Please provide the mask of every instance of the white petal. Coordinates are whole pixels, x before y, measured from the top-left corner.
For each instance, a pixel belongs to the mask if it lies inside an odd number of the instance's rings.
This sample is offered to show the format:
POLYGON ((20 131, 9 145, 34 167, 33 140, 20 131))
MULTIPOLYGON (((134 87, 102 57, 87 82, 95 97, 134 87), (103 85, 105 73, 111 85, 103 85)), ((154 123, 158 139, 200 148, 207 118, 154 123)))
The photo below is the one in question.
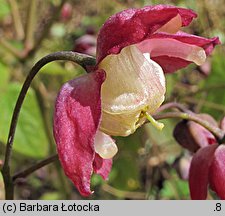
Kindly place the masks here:
POLYGON ((165 93, 165 82, 161 84, 162 76, 164 80, 164 75, 162 69, 158 64, 151 60, 146 61, 146 59, 140 51, 133 45, 127 47, 122 50, 120 54, 116 55, 109 55, 100 63, 99 68, 105 70, 106 74, 106 79, 102 86, 101 97, 102 95, 102 107, 106 112, 115 113, 123 113, 129 111, 135 111, 147 105, 151 105, 152 102, 157 104, 165 93))
POLYGON ((111 158, 117 153, 118 149, 113 139, 108 135, 100 131, 99 131, 96 133, 94 145, 95 151, 97 153, 104 159, 109 159, 111 158))
POLYGON ((106 133, 115 136, 127 136, 135 132, 135 131, 140 125, 144 123, 145 119, 143 119, 139 120, 140 112, 139 110, 135 112, 128 113, 116 114, 108 113, 103 110, 102 115, 102 119, 100 127, 101 130, 106 133))
POLYGON ((134 132, 138 126, 144 122, 139 119, 140 115, 143 110, 147 111, 151 114, 153 112, 160 106, 164 99, 165 89, 165 78, 161 67, 156 63, 147 57, 145 57, 134 45, 124 48, 119 55, 109 55, 100 63, 99 68, 105 70, 106 74, 106 79, 102 86, 102 92, 101 90, 103 115, 101 126, 101 130, 112 135, 126 136, 129 134, 134 132))

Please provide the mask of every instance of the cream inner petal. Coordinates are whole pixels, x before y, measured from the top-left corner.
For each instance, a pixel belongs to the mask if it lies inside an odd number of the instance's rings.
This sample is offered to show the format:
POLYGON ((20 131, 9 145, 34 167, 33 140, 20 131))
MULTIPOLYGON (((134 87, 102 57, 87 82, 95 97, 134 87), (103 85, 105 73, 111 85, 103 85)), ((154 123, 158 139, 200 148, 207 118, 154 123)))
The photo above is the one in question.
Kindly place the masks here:
POLYGON ((141 111, 139 109, 138 111, 126 114, 125 113, 121 114, 112 114, 108 113, 103 110, 102 113, 102 120, 100 126, 101 131, 102 131, 113 136, 127 136, 135 132, 135 131, 139 126, 145 122, 145 119, 139 119, 141 111))
POLYGON ((137 49, 135 45, 131 45, 123 49, 120 54, 116 55, 109 55, 99 64, 99 68, 105 70, 106 74, 106 79, 102 86, 101 94, 102 98, 102 107, 105 112, 114 113, 122 113, 133 112, 141 109, 147 105, 151 106, 151 104, 158 104, 158 101, 161 101, 165 93, 165 81, 164 74, 160 66, 152 60, 148 59, 137 49))
POLYGON ((166 32, 171 34, 175 34, 182 26, 182 20, 180 15, 178 14, 176 14, 178 15, 173 18, 159 29, 158 28, 157 32, 166 32))
POLYGON ((134 132, 139 126, 145 122, 145 118, 141 115, 142 111, 146 111, 151 114, 159 107, 164 100, 165 88, 165 78, 162 69, 158 64, 151 60, 148 53, 143 55, 134 44, 123 49, 120 54, 107 56, 100 64, 98 68, 104 69, 106 73, 106 79, 102 86, 101 94, 102 98, 102 118, 100 128, 103 131, 108 134, 118 136, 126 136, 134 132))
MULTIPOLYGON (((166 86, 165 85, 166 80, 165 82, 165 76, 162 76, 161 74, 161 70, 155 70, 155 73, 157 77, 158 77, 160 82, 162 86, 166 86)), ((150 53, 143 53, 144 56, 148 61, 149 62, 153 65, 154 65, 156 69, 158 66, 158 64, 150 59, 150 53)))
POLYGON ((117 152, 118 150, 117 146, 112 138, 108 135, 100 131, 97 131, 95 138, 94 144, 95 152, 99 154, 103 159, 109 159, 113 157, 117 152))
POLYGON ((151 56, 151 57, 164 56, 164 55, 172 57, 182 58, 182 59, 196 63, 198 65, 200 65, 204 63, 206 59, 206 54, 203 48, 193 45, 181 42, 177 40, 168 38, 158 38, 156 39, 149 39, 142 42, 137 45, 141 52, 145 53, 149 52, 151 56))

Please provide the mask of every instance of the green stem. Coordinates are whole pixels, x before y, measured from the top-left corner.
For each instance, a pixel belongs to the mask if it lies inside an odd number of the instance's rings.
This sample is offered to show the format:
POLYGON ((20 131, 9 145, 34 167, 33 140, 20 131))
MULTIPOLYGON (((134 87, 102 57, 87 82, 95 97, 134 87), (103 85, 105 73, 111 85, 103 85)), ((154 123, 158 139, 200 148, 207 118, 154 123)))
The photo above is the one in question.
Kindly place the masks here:
POLYGON ((0 45, 3 47, 10 53, 14 56, 19 59, 23 58, 24 54, 24 53, 18 50, 14 47, 5 39, 4 39, 2 35, 0 33, 0 45))
POLYGON ((51 124, 51 119, 49 115, 50 111, 50 105, 48 104, 47 95, 48 93, 46 88, 44 84, 37 78, 36 79, 33 83, 32 86, 33 90, 34 89, 37 99, 38 104, 40 109, 44 125, 44 129, 45 129, 49 144, 49 154, 55 153, 54 152, 54 139, 52 135, 51 124))
POLYGON ((32 49, 33 45, 34 45, 33 42, 34 33, 36 17, 36 12, 37 4, 36 6, 37 1, 35 0, 30 0, 29 5, 28 13, 27 18, 27 26, 26 31, 25 44, 25 48, 26 52, 27 52, 32 49))
POLYGON ((140 199, 145 199, 145 193, 141 192, 133 192, 120 190, 113 187, 107 184, 103 184, 105 185, 102 185, 102 189, 106 192, 115 196, 116 197, 120 197, 139 200, 140 199))
POLYGON ((16 0, 8 0, 8 2, 10 6, 13 20, 15 28, 16 34, 17 34, 17 38, 21 40, 22 39, 24 38, 24 31, 22 23, 21 18, 19 11, 18 5, 16 0))
POLYGON ((200 118, 195 114, 193 113, 175 112, 167 112, 169 113, 158 114, 154 115, 154 118, 157 120, 169 118, 179 118, 196 122, 197 123, 204 127, 217 137, 217 138, 220 143, 224 141, 225 132, 219 128, 212 125, 207 121, 204 120, 200 118))
POLYGON ((88 66, 92 66, 95 65, 95 60, 93 57, 86 55, 77 53, 70 51, 60 51, 62 52, 58 52, 50 54, 44 57, 35 64, 28 75, 23 85, 19 95, 14 109, 9 132, 6 148, 4 165, 1 171, 2 173, 5 185, 5 189, 6 199, 13 199, 14 194, 13 193, 13 189, 14 187, 13 182, 11 176, 10 162, 11 158, 13 144, 16 128, 19 115, 24 99, 33 79, 42 67, 47 64, 53 61, 60 60, 65 60, 72 61, 78 64, 84 68, 87 69, 88 66))
MULTIPOLYGON (((223 112, 225 112, 225 106, 221 104, 216 103, 204 100, 202 102, 202 106, 205 107, 206 107, 217 110, 223 112)), ((194 97, 185 97, 187 98, 183 98, 183 101, 188 103, 191 104, 198 104, 199 102, 199 98, 198 100, 193 98, 194 97)))
POLYGON ((59 5, 55 7, 51 10, 49 11, 52 11, 50 17, 52 18, 48 19, 44 18, 45 19, 41 21, 43 24, 40 30, 38 30, 42 32, 41 33, 35 40, 35 43, 33 45, 32 49, 31 49, 27 52, 27 56, 25 57, 31 58, 35 53, 41 46, 40 46, 42 42, 48 35, 52 26, 55 22, 60 16, 60 12, 63 6, 66 1, 67 0, 62 0, 60 4, 59 5))
MULTIPOLYGON (((35 91, 37 98, 38 102, 41 112, 44 125, 48 140, 49 144, 49 154, 54 154, 55 152, 55 144, 54 139, 52 135, 52 131, 51 120, 49 116, 49 112, 50 112, 49 106, 47 102, 47 94, 48 94, 47 90, 42 82, 37 79, 36 79, 33 86, 32 84, 32 86, 35 91)), ((70 185, 67 184, 69 183, 65 180, 65 176, 62 172, 62 169, 60 169, 60 165, 59 163, 55 163, 54 165, 56 170, 59 182, 58 188, 64 196, 63 195, 62 199, 69 199, 71 190, 70 189, 70 185)))

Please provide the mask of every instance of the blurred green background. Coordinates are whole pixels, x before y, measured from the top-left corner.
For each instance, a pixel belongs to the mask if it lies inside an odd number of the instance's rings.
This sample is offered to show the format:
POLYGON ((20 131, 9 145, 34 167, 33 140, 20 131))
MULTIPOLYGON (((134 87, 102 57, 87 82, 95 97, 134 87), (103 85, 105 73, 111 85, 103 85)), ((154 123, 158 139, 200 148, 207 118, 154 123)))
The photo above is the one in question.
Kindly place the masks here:
MULTIPOLYGON (((97 34, 100 27, 109 16, 126 8, 157 4, 169 4, 194 9, 199 17, 184 31, 206 37, 219 36, 222 44, 216 48, 212 55, 203 66, 199 67, 192 65, 185 69, 166 77, 167 81, 167 92, 166 101, 177 101, 184 104, 195 112, 207 112, 219 121, 224 116, 225 110, 225 49, 224 45, 225 37, 225 0, 173 0, 169 1, 157 0, 153 1, 147 0, 73 0, 69 1, 55 0, 0 0, 0 141, 0 164, 3 164, 5 147, 12 113, 18 95, 26 76, 33 64, 42 57, 52 52, 64 50, 74 50, 94 55, 97 34)), ((89 199, 189 199, 189 193, 187 181, 180 178, 188 168, 191 156, 177 144, 172 135, 173 129, 177 122, 176 120, 165 120, 165 127, 162 132, 158 132, 148 124, 145 125, 134 134, 125 138, 116 138, 118 145, 119 151, 114 160, 113 169, 107 182, 102 181, 99 176, 94 175, 92 179, 92 189, 96 192, 89 199)), ((16 134, 13 153, 12 168, 13 172, 17 172, 38 161, 55 153, 55 145, 52 135, 52 116, 55 98, 58 90, 63 83, 85 72, 78 66, 70 62, 54 62, 44 67, 33 83, 25 100, 20 116, 16 134)), ((63 171, 58 163, 54 163, 37 171, 25 179, 17 179, 15 199, 83 199, 69 180, 64 176, 63 171)), ((0 199, 4 199, 4 191, 2 178, 0 174, 0 199)), ((210 194, 209 199, 215 198, 214 194, 210 194)))

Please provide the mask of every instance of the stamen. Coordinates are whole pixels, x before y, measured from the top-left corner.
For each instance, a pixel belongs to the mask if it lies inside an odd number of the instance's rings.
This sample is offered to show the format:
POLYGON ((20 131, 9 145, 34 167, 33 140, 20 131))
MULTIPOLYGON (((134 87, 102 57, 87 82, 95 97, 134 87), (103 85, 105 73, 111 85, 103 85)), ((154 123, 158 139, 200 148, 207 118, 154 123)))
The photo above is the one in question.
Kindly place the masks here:
POLYGON ((155 120, 151 115, 146 112, 144 112, 145 117, 148 119, 148 120, 156 129, 161 130, 163 129, 164 125, 164 124, 155 120))

